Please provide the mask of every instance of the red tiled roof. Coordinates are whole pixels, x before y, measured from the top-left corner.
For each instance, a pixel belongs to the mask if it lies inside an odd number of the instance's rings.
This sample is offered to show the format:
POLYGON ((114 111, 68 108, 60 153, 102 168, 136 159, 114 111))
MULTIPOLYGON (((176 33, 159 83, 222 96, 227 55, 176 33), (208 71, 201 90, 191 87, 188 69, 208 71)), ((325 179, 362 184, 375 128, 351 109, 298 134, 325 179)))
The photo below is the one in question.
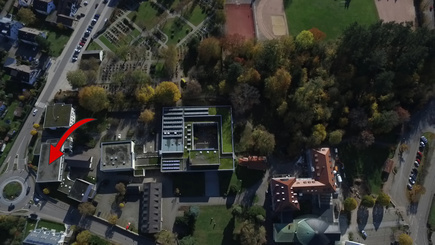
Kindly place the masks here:
POLYGON ((272 206, 274 211, 277 212, 287 209, 299 210, 298 194, 303 193, 312 194, 331 193, 336 190, 335 181, 335 177, 333 171, 333 163, 331 157, 329 148, 320 148, 322 149, 311 150, 314 172, 313 170, 314 178, 299 178, 293 177, 273 178, 270 182, 270 188, 272 199, 272 206))
POLYGON ((239 158, 238 162, 240 166, 244 166, 250 169, 261 170, 265 170, 268 168, 267 163, 267 158, 264 156, 250 156, 248 157, 243 157, 239 158))

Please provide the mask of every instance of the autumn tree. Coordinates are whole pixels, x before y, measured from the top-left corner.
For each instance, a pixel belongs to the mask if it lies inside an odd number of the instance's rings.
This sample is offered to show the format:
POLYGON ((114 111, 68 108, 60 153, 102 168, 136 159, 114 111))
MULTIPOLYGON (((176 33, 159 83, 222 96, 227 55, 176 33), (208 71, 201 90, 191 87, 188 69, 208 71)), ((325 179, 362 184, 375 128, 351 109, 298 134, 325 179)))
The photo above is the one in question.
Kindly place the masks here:
POLYGON ((118 215, 116 214, 112 214, 108 219, 109 224, 114 225, 117 223, 118 219, 118 215))
POLYGON ((410 118, 410 114, 409 111, 399 106, 395 108, 395 112, 396 112, 400 122, 402 123, 404 122, 408 122, 410 118))
POLYGON ((117 47, 114 52, 117 57, 125 62, 128 60, 130 50, 130 46, 126 45, 121 45, 117 47))
POLYGON ((413 244, 413 239, 407 234, 406 233, 402 233, 399 237, 399 245, 413 245, 414 243, 413 244))
POLYGON ((196 80, 191 80, 187 82, 186 86, 183 90, 182 95, 183 100, 194 99, 200 97, 202 93, 202 88, 200 83, 196 80))
POLYGON ((219 40, 213 37, 209 37, 211 38, 207 38, 202 41, 201 42, 198 48, 198 53, 199 59, 201 63, 206 64, 213 62, 215 62, 220 59, 221 53, 221 48, 219 40))
POLYGON ((120 182, 115 185, 115 189, 117 190, 120 195, 125 195, 126 191, 126 187, 124 183, 120 182))
POLYGON ((97 59, 93 57, 92 58, 86 59, 81 59, 79 65, 79 69, 85 71, 89 70, 98 71, 98 70, 100 66, 100 60, 97 59))
POLYGON ((38 129, 40 128, 40 124, 36 123, 34 125, 33 123, 33 128, 38 129))
POLYGON ((157 243, 163 245, 176 245, 177 243, 177 235, 167 230, 161 230, 160 232, 155 234, 154 236, 155 238, 157 243))
POLYGON ((120 91, 118 91, 113 95, 112 100, 113 98, 113 104, 117 106, 123 106, 125 102, 125 96, 124 92, 120 91))
POLYGON ((81 214, 85 216, 90 216, 94 214, 96 210, 96 207, 90 202, 83 202, 78 205, 78 209, 81 214))
POLYGON ((344 200, 344 209, 349 212, 357 208, 358 203, 357 202, 354 198, 350 197, 349 197, 344 200))
POLYGON ((243 83, 247 83, 254 86, 259 85, 259 83, 261 80, 261 76, 259 72, 255 69, 254 68, 250 68, 246 70, 237 78, 237 80, 238 82, 243 83))
POLYGON ((243 245, 261 245, 266 244, 267 240, 266 239, 266 231, 264 227, 256 224, 249 221, 245 221, 242 226, 241 230, 240 231, 240 244, 243 245))
POLYGON ((416 184, 411 191, 408 192, 409 194, 410 201, 413 203, 418 203, 420 199, 421 195, 425 194, 426 192, 426 190, 424 186, 417 184, 416 184))
POLYGON ((154 119, 155 114, 152 110, 148 109, 146 109, 142 112, 141 113, 139 117, 139 121, 143 122, 148 124, 149 123, 153 121, 154 119))
POLYGON ((30 131, 30 133, 33 137, 34 136, 38 134, 38 131, 34 129, 30 131))
POLYGON ((162 51, 162 55, 164 59, 164 67, 167 73, 170 77, 174 75, 178 61, 178 51, 175 45, 168 45, 167 49, 165 49, 162 51))
POLYGON ((80 69, 73 71, 68 71, 66 76, 67 80, 72 87, 73 89, 80 88, 86 85, 87 83, 87 77, 84 71, 80 69))
POLYGON ((258 89, 245 83, 241 83, 235 87, 233 91, 230 95, 230 99, 233 106, 234 111, 237 115, 241 115, 244 114, 252 109, 254 105, 258 104, 260 101, 259 102, 260 97, 260 93, 258 89))
POLYGON ((48 188, 44 188, 43 191, 44 194, 46 195, 50 194, 50 190, 48 188))
POLYGON ((326 34, 317 28, 315 27, 314 27, 309 30, 313 35, 315 41, 321 41, 325 39, 326 38, 326 34))
POLYGON ((145 104, 151 101, 154 97, 155 91, 151 86, 147 85, 136 89, 135 94, 136 99, 141 103, 145 104))
POLYGON ((314 42, 314 36, 312 32, 305 30, 303 31, 302 31, 296 36, 295 40, 297 47, 299 47, 303 49, 306 49, 312 46, 314 42))
POLYGON ((365 130, 361 132, 357 138, 357 146, 365 148, 365 147, 369 147, 371 145, 375 142, 375 138, 372 132, 368 131, 369 130, 365 130))
POLYGON ((311 140, 313 145, 319 145, 321 144, 323 140, 325 140, 327 136, 326 127, 322 124, 315 124, 312 130, 311 140))
POLYGON ((88 244, 90 239, 91 239, 92 235, 88 230, 85 230, 81 232, 76 236, 76 241, 78 245, 86 245, 88 244))
POLYGON ((18 20, 22 22, 25 25, 31 25, 37 21, 36 16, 31 9, 23 7, 18 10, 17 15, 18 20))
POLYGON ((372 196, 368 195, 364 195, 362 198, 361 203, 362 206, 367 207, 369 208, 374 206, 375 204, 375 200, 372 196))
POLYGON ((84 108, 92 112, 97 112, 108 108, 109 104, 109 102, 106 91, 102 88, 97 86, 88 86, 81 89, 78 96, 79 98, 79 104, 84 108))
POLYGON ((162 82, 156 87, 155 91, 155 95, 154 95, 156 102, 165 105, 172 105, 176 102, 181 98, 181 94, 179 89, 177 85, 175 83, 171 82, 162 82))
POLYGON ((274 76, 270 77, 265 80, 265 87, 266 97, 270 99, 274 105, 278 105, 280 104, 286 99, 288 90, 290 86, 291 82, 291 76, 288 71, 282 68, 281 68, 276 71, 276 72, 274 76))
POLYGON ((334 130, 336 131, 332 131, 329 135, 329 136, 328 140, 331 145, 335 145, 339 144, 342 140, 343 134, 343 130, 334 130))
POLYGON ((390 196, 387 194, 383 192, 381 192, 378 196, 376 200, 376 204, 377 203, 383 206, 388 206, 390 203, 390 196))
POLYGON ((253 146, 253 150, 262 155, 267 155, 271 154, 274 150, 275 146, 275 136, 271 133, 270 133, 261 125, 260 125, 253 129, 252 136, 253 146))

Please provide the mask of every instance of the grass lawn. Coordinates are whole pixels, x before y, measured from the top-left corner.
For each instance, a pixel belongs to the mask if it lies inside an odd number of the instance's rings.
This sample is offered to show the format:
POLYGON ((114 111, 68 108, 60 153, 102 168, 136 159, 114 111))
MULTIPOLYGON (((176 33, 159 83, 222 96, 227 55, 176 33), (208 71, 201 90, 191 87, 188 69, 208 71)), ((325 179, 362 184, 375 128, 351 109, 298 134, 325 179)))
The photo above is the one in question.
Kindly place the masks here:
POLYGON ((107 46, 111 51, 115 51, 117 47, 112 43, 104 36, 102 36, 99 38, 102 43, 103 41, 103 44, 107 46))
POLYGON ((133 39, 140 35, 140 31, 139 30, 135 28, 130 34, 133 38, 133 39))
POLYGON ((102 47, 100 46, 95 42, 91 42, 88 46, 86 50, 102 50, 102 47))
POLYGON ((27 221, 26 228, 24 232, 24 237, 28 237, 27 236, 31 231, 35 229, 36 223, 36 221, 30 220, 28 219, 27 221))
POLYGON ((295 36, 303 30, 308 30, 315 27, 327 34, 326 35, 326 39, 334 39, 341 35, 342 31, 350 24, 357 22, 360 24, 367 25, 374 23, 379 20, 374 0, 365 0, 351 1, 348 9, 344 8, 343 0, 293 0, 289 1, 284 1, 286 16, 290 35, 295 36))
POLYGON ((350 145, 343 146, 339 149, 341 161, 343 162, 347 176, 352 184, 354 178, 363 178, 372 194, 379 194, 381 191, 382 180, 381 179, 381 174, 384 162, 389 157, 390 149, 383 145, 377 145, 375 144, 370 147, 365 149, 359 150, 354 147, 350 145))
POLYGON ((428 219, 428 224, 431 230, 434 231, 435 229, 435 198, 433 198, 432 201, 431 207, 428 219))
POLYGON ((235 225, 235 221, 231 213, 231 209, 228 209, 224 206, 201 206, 199 214, 196 223, 196 227, 195 231, 193 235, 197 242, 197 244, 217 245, 224 244, 232 244, 234 243, 232 238, 235 225), (216 223, 216 225, 213 229, 213 223, 216 223), (211 218, 214 220, 211 223, 211 218))
POLYGON ((51 54, 56 57, 60 55, 62 52, 64 48, 70 37, 70 36, 65 35, 51 31, 49 31, 47 35, 47 39, 50 44, 50 46, 51 54))
POLYGON ((203 196, 205 193, 205 178, 204 173, 177 173, 173 175, 172 174, 173 185, 173 189, 177 188, 180 190, 181 196, 188 197, 194 197, 203 196))
POLYGON ((186 36, 186 33, 190 32, 190 28, 183 20, 175 18, 167 20, 165 24, 161 29, 168 37, 167 45, 176 45, 182 38, 186 36))
POLYGON ((38 224, 38 228, 40 228, 44 227, 50 230, 53 229, 54 229, 59 232, 60 231, 65 231, 65 228, 63 224, 53 222, 44 220, 40 220, 38 224))
POLYGON ((185 15, 186 19, 194 25, 196 26, 200 24, 206 17, 206 15, 203 11, 199 5, 194 5, 193 11, 191 8, 185 15))
POLYGON ((233 169, 233 159, 231 158, 221 158, 220 160, 220 164, 219 169, 223 170, 224 169, 233 169))
POLYGON ((222 116, 222 141, 223 145, 222 148, 223 152, 231 152, 233 151, 232 142, 232 134, 231 115, 231 111, 229 108, 225 107, 218 107, 220 108, 216 108, 216 113, 222 116))
POLYGON ((156 25, 158 23, 159 19, 159 15, 161 15, 161 11, 157 6, 153 7, 151 6, 151 2, 147 1, 141 3, 137 11, 138 12, 131 12, 127 17, 141 28, 145 27, 146 29, 150 29, 156 25))

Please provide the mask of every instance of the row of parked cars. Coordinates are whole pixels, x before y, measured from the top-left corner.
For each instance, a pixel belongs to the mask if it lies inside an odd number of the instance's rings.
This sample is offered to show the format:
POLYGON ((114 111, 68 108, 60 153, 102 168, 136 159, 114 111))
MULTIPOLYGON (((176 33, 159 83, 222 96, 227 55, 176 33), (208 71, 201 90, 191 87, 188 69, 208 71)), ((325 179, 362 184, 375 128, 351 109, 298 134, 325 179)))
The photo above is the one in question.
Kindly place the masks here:
POLYGON ((95 14, 95 15, 87 29, 78 45, 75 50, 72 58, 72 62, 78 61, 77 60, 79 55, 83 47, 86 43, 91 32, 93 28, 97 22, 100 16, 99 14, 95 14))
POLYGON ((407 185, 408 190, 412 190, 414 185, 415 185, 417 176, 418 174, 418 169, 421 163, 421 160, 423 156, 423 152, 428 142, 427 138, 425 136, 421 136, 419 146, 414 163, 414 167, 411 171, 411 173, 409 177, 409 182, 407 185))

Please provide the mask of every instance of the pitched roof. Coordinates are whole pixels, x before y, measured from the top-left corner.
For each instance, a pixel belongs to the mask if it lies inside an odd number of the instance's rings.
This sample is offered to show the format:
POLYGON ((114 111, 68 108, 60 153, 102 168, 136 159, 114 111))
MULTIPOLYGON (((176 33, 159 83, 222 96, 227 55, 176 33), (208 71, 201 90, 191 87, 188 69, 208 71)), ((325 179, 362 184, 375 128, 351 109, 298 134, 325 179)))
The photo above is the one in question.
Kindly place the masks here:
POLYGON ((297 224, 294 224, 276 223, 274 224, 273 225, 273 235, 274 241, 279 243, 283 243, 291 241, 294 241, 297 224))
POLYGON ((265 170, 268 168, 267 163, 267 158, 264 156, 250 156, 246 157, 240 157, 238 161, 239 165, 244 166, 250 169, 261 170, 265 170))
POLYGON ((162 187, 162 183, 144 183, 143 190, 142 200, 140 210, 140 229, 142 233, 158 233, 161 229, 161 207, 162 187))
POLYGON ((330 149, 328 148, 321 148, 319 149, 315 149, 311 150, 312 157, 313 161, 314 175, 314 179, 322 183, 328 188, 329 188, 331 193, 336 190, 334 175, 333 170, 333 164, 330 149))
POLYGON ((272 193, 272 206, 275 211, 282 211, 287 209, 298 210, 299 208, 299 203, 297 199, 297 194, 292 186, 296 181, 296 177, 288 177, 286 178, 273 178, 271 181, 270 186, 272 193))

